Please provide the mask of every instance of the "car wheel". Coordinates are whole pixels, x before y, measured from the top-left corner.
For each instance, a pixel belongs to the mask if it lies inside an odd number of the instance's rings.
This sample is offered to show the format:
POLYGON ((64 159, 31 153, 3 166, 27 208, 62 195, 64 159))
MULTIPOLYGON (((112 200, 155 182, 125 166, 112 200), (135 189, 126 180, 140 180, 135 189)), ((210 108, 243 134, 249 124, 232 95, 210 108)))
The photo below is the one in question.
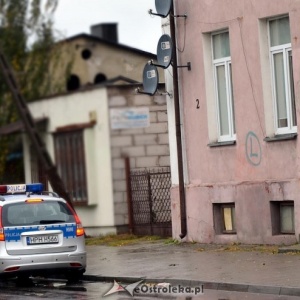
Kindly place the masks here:
POLYGON ((16 282, 17 287, 30 287, 34 286, 34 283, 32 279, 27 276, 23 275, 21 275, 17 277, 16 282))
POLYGON ((81 271, 74 271, 67 273, 66 276, 68 283, 76 283, 83 279, 83 273, 85 272, 81 271))

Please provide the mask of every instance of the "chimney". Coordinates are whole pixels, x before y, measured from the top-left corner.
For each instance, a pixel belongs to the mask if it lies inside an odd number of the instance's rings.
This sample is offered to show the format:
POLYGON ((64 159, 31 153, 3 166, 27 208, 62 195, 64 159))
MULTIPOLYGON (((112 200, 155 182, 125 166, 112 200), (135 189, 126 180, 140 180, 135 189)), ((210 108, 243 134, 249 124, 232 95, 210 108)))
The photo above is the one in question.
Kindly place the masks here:
POLYGON ((114 43, 118 43, 118 38, 117 23, 102 23, 100 24, 93 25, 90 27, 91 35, 94 36, 98 37, 100 38, 114 43))

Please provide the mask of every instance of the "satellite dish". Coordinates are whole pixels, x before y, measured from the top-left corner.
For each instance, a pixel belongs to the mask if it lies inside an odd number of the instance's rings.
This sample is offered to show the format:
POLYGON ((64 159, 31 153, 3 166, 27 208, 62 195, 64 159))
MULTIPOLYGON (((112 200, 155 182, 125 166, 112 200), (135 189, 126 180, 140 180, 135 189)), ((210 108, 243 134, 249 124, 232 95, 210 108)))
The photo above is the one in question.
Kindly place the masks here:
POLYGON ((170 36, 166 34, 162 35, 158 42, 157 47, 157 59, 159 66, 160 66, 166 69, 167 68, 168 68, 170 64, 172 59, 173 47, 172 40, 170 36))
POLYGON ((159 77, 158 72, 156 66, 147 63, 144 68, 143 73, 143 85, 144 93, 151 94, 149 95, 154 95, 157 90, 159 81, 159 77))
POLYGON ((158 15, 164 18, 168 16, 170 12, 172 4, 172 0, 155 0, 155 4, 157 13, 158 15))

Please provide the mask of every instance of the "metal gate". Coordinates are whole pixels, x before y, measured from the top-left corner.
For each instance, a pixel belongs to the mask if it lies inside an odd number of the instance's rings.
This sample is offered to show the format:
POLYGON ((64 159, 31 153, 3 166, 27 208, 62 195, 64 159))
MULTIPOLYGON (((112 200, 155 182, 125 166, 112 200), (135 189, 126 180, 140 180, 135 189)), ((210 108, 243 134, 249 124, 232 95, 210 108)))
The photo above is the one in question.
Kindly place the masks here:
POLYGON ((164 237, 168 237, 172 236, 171 211, 171 199, 170 195, 171 181, 171 176, 169 167, 157 170, 145 170, 131 171, 130 174, 131 196, 131 217, 133 233, 139 235, 156 235, 164 237))

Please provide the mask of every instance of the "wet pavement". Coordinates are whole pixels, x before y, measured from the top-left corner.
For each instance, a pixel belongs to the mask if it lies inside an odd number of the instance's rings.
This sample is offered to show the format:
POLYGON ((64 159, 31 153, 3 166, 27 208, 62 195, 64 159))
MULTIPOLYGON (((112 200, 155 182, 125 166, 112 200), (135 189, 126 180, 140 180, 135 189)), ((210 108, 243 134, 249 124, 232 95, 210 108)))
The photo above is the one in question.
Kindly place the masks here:
POLYGON ((189 299, 214 300, 293 300, 299 299, 299 297, 291 296, 270 295, 258 293, 250 293, 215 290, 205 290, 203 294, 195 296, 196 295, 172 294, 163 294, 165 293, 143 295, 135 293, 133 296, 125 291, 118 292, 105 296, 112 286, 112 283, 102 282, 90 282, 84 281, 73 285, 69 285, 62 281, 49 281, 45 280, 40 283, 37 279, 34 286, 15 287, 12 283, 4 285, 0 283, 0 300, 22 300, 26 299, 30 300, 41 299, 55 300, 53 299, 67 300, 71 299, 86 300, 106 299, 111 300, 133 299, 138 300, 163 299, 185 300, 189 299))
POLYGON ((258 251, 225 251, 220 247, 205 249, 196 244, 166 244, 162 241, 157 242, 145 242, 137 244, 118 247, 102 246, 87 246, 88 258, 88 266, 84 278, 88 280, 105 281, 134 282, 145 278, 145 282, 162 283, 169 283, 173 285, 183 285, 187 286, 204 284, 204 290, 216 290, 242 292, 255 293, 281 295, 300 296, 300 255, 292 252, 294 248, 286 247, 284 253, 277 253, 258 251))

